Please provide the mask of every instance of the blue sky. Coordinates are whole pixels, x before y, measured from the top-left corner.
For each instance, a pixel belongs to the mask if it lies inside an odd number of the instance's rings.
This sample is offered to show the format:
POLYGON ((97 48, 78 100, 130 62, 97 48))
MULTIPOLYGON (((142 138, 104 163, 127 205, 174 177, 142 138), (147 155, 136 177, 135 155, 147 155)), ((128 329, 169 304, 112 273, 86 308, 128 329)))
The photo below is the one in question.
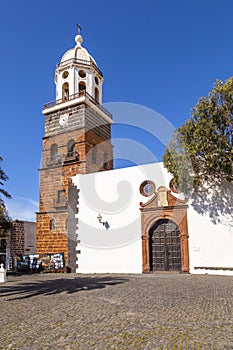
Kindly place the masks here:
MULTIPOLYGON (((76 23, 81 23, 82 28, 83 44, 96 60, 105 77, 104 90, 104 102, 124 102, 142 105, 160 113, 175 127, 181 126, 189 116, 191 110, 200 96, 207 94, 216 78, 224 80, 231 76, 233 71, 233 0, 156 0, 80 1, 42 0, 38 1, 24 0, 0 1, 1 9, 0 13, 1 77, 0 91, 1 101, 1 126, 0 153, 4 159, 1 165, 10 178, 4 186, 14 198, 7 203, 11 217, 21 219, 34 219, 39 193, 39 172, 41 153, 41 140, 43 136, 43 117, 41 112, 44 103, 55 99, 55 87, 53 82, 55 67, 65 51, 74 46, 74 37, 77 32, 76 23)), ((161 148, 157 155, 153 140, 139 132, 137 128, 124 125, 115 125, 113 129, 113 138, 129 138, 135 140, 154 152, 159 161, 161 158, 161 148)), ((156 123, 156 119, 149 122, 156 123)))

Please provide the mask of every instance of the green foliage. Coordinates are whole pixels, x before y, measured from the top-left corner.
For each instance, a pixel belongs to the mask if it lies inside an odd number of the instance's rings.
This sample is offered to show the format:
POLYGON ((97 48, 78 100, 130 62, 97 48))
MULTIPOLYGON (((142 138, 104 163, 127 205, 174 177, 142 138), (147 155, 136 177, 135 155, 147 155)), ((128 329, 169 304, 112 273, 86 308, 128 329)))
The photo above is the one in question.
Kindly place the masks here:
MULTIPOLYGON (((0 212, 0 237, 5 237, 12 226, 11 219, 9 216, 5 207, 5 205, 1 195, 5 196, 7 198, 11 198, 10 194, 5 190, 1 187, 5 184, 4 183, 8 178, 4 171, 3 171, 1 167, 0 168, 0 212)), ((2 157, 0 155, 0 161, 2 161, 2 157)))
POLYGON ((8 214, 6 208, 3 206, 1 206, 0 209, 0 237, 6 237, 9 231, 12 227, 12 223, 11 219, 8 214))
POLYGON ((225 83, 219 80, 216 81, 214 87, 209 93, 207 97, 201 97, 192 111, 190 119, 182 126, 175 131, 166 151, 163 158, 164 165, 173 176, 173 184, 178 187, 180 191, 192 198, 192 203, 199 213, 209 212, 210 216, 214 222, 217 222, 221 214, 231 215, 232 209, 232 184, 233 180, 232 171, 233 150, 232 146, 233 118, 233 78, 229 78, 225 83))
MULTIPOLYGON (((3 202, 3 198, 2 200, 1 194, 5 196, 7 198, 11 198, 10 194, 5 190, 1 187, 3 186, 5 181, 8 180, 8 176, 5 173, 1 167, 0 168, 0 187, 1 185, 0 190, 0 201, 1 205, 3 202)), ((3 160, 1 156, 0 157, 0 163, 3 160)))

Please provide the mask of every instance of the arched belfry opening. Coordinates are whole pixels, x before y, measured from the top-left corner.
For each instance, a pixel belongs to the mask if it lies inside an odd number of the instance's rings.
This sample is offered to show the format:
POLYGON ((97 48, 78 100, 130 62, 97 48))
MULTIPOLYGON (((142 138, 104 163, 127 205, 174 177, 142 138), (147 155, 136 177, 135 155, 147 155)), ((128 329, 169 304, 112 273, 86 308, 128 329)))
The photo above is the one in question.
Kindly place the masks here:
POLYGON ((68 82, 67 82, 63 84, 62 87, 62 100, 64 101, 68 101, 69 99, 69 86, 68 82))
POLYGON ((82 81, 80 81, 79 84, 79 93, 81 93, 85 94, 86 88, 86 83, 82 81))
POLYGON ((95 88, 95 99, 99 104, 99 92, 98 88, 95 88))
POLYGON ((187 211, 187 199, 178 199, 172 192, 173 188, 171 185, 169 190, 164 186, 160 186, 156 192, 156 185, 151 181, 147 180, 142 183, 140 187, 141 194, 150 199, 145 203, 140 202, 142 235, 142 256, 143 260, 142 267, 143 272, 168 271, 172 271, 189 272, 189 259, 188 236, 187 211))

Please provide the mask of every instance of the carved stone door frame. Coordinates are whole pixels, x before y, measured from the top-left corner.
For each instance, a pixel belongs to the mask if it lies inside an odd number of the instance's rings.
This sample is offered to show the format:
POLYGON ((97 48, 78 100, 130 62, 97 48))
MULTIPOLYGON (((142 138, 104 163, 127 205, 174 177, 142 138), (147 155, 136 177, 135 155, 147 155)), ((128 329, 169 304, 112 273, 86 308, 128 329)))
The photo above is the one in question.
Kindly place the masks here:
MULTIPOLYGON (((150 260, 149 231, 157 221, 163 219, 167 219, 172 221, 178 226, 180 233, 181 255, 182 264, 181 269, 182 272, 189 272, 189 256, 188 235, 187 212, 188 205, 187 204, 187 199, 183 200, 179 199, 171 194, 171 190, 166 190, 166 203, 164 200, 162 204, 166 204, 166 205, 161 206, 160 202, 161 203, 159 195, 159 188, 157 193, 155 191, 153 197, 146 203, 140 203, 141 217, 142 239, 142 272, 150 272, 150 260)), ((164 187, 163 190, 164 193, 164 187)))
POLYGON ((181 271, 181 255, 180 232, 178 227, 173 221, 166 219, 161 219, 154 224, 150 230, 149 235, 150 261, 150 265, 151 271, 181 271))

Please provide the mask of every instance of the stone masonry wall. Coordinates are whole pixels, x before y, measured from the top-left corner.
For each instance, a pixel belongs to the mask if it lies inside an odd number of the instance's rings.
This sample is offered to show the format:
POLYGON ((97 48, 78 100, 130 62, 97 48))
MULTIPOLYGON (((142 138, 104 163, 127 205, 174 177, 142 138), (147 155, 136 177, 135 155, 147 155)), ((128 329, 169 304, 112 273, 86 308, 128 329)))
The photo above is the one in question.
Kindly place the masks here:
POLYGON ((24 222, 22 221, 17 220, 13 222, 13 228, 11 232, 10 247, 12 257, 13 256, 17 256, 26 254, 25 253, 25 239, 24 226, 24 222))
POLYGON ((86 105, 82 104, 81 105, 74 107, 64 109, 57 112, 51 113, 45 117, 45 135, 46 137, 51 136, 53 136, 57 134, 66 132, 74 130, 81 129, 85 127, 85 106, 86 105), (63 127, 60 126, 59 121, 60 117, 65 114, 69 115, 68 116, 68 122, 67 126, 63 126, 63 127))
POLYGON ((65 263, 74 265, 75 242, 73 233, 70 231, 75 229, 75 223, 72 223, 72 230, 68 223, 68 214, 71 210, 68 201, 68 187, 71 182, 71 178, 77 174, 81 174, 112 169, 112 162, 111 125, 109 124, 91 108, 82 104, 78 106, 64 109, 57 112, 46 115, 45 120, 45 136, 43 139, 43 152, 42 167, 40 170, 40 205, 37 217, 36 252, 40 254, 53 253, 64 253, 65 263), (71 157, 67 156, 69 140, 74 140, 75 144, 75 156, 71 157), (68 115, 68 124, 64 127, 59 124, 59 117, 64 114, 68 115), (57 155, 56 159, 52 159, 51 154, 51 145, 57 144, 57 155), (96 147, 96 152, 95 163, 93 161, 92 151, 96 147), (108 159, 108 166, 104 165, 108 159))

